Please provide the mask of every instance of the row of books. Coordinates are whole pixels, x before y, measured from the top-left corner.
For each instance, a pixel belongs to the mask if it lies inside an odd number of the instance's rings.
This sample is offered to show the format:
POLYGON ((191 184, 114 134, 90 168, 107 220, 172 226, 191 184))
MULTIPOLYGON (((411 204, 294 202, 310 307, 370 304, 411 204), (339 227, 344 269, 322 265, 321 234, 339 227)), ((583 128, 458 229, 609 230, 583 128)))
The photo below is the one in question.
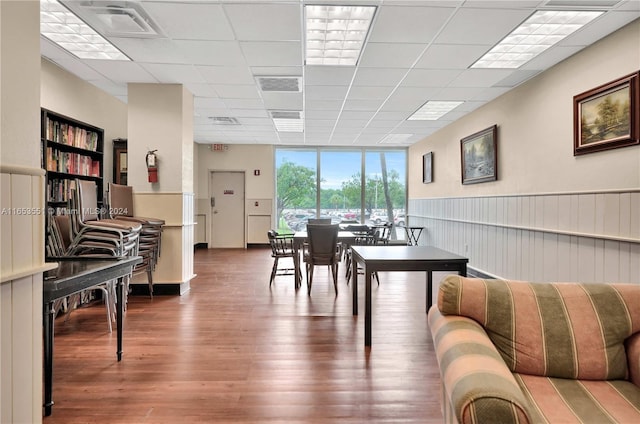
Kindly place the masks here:
MULTIPOLYGON (((75 184, 75 180, 62 179, 58 180, 50 180, 47 189, 47 202, 65 202, 70 199, 72 190, 75 190, 76 186, 75 184)), ((55 214, 59 214, 59 210, 58 212, 55 214)))
POLYGON ((45 139, 58 143, 93 151, 97 151, 98 145, 98 133, 81 128, 75 127, 71 125, 50 119, 47 117, 45 120, 45 139))
POLYGON ((78 175, 100 177, 100 161, 94 160, 90 157, 75 153, 67 152, 63 152, 47 146, 46 159, 46 169, 49 171, 53 171, 78 175))

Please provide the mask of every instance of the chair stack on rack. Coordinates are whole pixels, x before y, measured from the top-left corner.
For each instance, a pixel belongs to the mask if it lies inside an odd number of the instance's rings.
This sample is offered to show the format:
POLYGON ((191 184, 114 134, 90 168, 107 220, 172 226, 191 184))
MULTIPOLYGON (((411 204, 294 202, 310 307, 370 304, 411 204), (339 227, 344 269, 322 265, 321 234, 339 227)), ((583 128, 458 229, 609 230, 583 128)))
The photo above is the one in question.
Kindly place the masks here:
MULTIPOLYGON (((268 237, 271 249, 271 255, 274 261, 270 278, 270 288, 276 275, 292 275, 295 271, 295 264, 290 265, 293 267, 280 267, 279 260, 288 258, 294 261, 295 251, 293 243, 293 235, 289 234, 278 234, 278 232, 274 230, 268 230, 268 237)), ((293 287, 298 288, 295 282, 293 287)), ((301 282, 301 274, 299 279, 301 282)))
POLYGON ((161 250, 161 239, 163 228, 165 221, 159 218, 137 216, 134 214, 133 199, 133 187, 111 183, 109 183, 108 194, 109 209, 111 218, 118 222, 133 223, 139 224, 142 228, 140 236, 138 255, 142 257, 143 261, 134 268, 133 273, 136 274, 146 272, 150 297, 153 297, 153 282, 152 273, 155 269, 161 250))
POLYGON ((337 286, 338 267, 341 257, 341 251, 340 246, 337 240, 339 228, 339 224, 307 224, 308 243, 303 254, 303 259, 306 265, 308 293, 310 296, 313 277, 313 272, 316 265, 324 265, 328 266, 333 279, 336 296, 338 291, 337 286))

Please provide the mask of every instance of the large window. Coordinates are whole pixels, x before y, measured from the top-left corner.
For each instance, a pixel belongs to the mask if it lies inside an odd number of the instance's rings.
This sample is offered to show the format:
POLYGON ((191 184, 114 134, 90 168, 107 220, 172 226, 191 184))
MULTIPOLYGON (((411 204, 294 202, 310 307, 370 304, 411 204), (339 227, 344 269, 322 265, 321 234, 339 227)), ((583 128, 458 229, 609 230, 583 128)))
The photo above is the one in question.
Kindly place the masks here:
POLYGON ((309 218, 330 218, 335 224, 347 220, 355 220, 362 223, 379 224, 392 221, 398 227, 405 225, 407 162, 405 149, 388 149, 288 148, 277 148, 275 156, 276 172, 276 208, 278 227, 281 231, 285 230, 296 231, 304 229, 309 218))

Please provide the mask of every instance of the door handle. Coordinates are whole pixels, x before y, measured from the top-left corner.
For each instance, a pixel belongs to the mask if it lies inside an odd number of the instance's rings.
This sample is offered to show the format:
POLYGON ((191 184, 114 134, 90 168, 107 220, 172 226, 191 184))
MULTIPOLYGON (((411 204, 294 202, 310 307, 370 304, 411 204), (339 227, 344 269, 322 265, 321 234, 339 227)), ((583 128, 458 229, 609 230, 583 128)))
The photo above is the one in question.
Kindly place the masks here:
POLYGON ((215 210, 214 209, 213 214, 217 214, 218 212, 219 211, 215 210))
POLYGON ((215 207, 215 197, 211 197, 210 199, 210 203, 211 207, 215 207))

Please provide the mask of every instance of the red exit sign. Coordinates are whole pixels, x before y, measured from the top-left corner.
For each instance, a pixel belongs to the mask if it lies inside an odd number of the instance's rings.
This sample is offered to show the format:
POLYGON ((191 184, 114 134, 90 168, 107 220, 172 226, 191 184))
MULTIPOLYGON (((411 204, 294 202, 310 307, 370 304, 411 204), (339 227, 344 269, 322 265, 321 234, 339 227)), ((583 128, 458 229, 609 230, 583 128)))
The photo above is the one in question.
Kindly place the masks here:
POLYGON ((213 144, 212 146, 212 150, 215 151, 224 151, 228 150, 228 146, 224 144, 213 144))

